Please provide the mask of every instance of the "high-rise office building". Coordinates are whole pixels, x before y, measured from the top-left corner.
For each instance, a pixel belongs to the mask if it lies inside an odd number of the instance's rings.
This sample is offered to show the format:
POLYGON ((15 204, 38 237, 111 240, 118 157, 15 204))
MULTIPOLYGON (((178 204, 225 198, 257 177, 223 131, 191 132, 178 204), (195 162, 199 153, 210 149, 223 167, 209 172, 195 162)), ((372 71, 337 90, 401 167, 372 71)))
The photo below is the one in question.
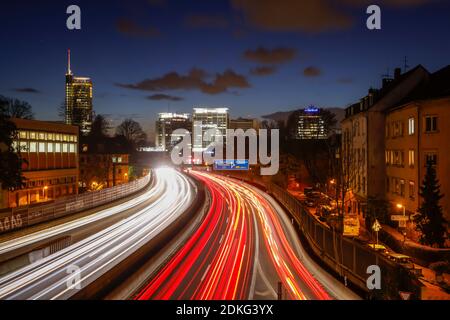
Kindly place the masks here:
POLYGON ((205 151, 208 146, 211 142, 203 139, 205 131, 209 129, 217 129, 220 133, 223 139, 223 143, 226 144, 226 136, 229 123, 229 117, 228 108, 194 108, 193 119, 193 149, 194 152, 201 152, 205 151), (196 127, 199 123, 201 127, 196 127))
POLYGON ((65 114, 65 120, 66 124, 75 125, 79 127, 82 134, 85 135, 89 133, 91 129, 93 113, 92 101, 93 95, 93 85, 91 79, 86 77, 78 77, 74 76, 71 70, 70 59, 70 50, 68 50, 68 69, 66 75, 65 114))
POLYGON ((180 113, 158 113, 158 119, 156 122, 156 147, 164 151, 170 151, 177 142, 182 139, 182 135, 174 135, 174 131, 178 129, 185 129, 190 130, 192 126, 190 119, 190 115, 186 113, 178 114, 180 113), (176 141, 172 143, 172 139, 173 135, 175 137, 176 141))
POLYGON ((309 107, 304 109, 299 113, 297 121, 297 127, 296 138, 301 140, 308 139, 327 139, 328 133, 324 120, 321 114, 321 109, 313 107, 309 107))

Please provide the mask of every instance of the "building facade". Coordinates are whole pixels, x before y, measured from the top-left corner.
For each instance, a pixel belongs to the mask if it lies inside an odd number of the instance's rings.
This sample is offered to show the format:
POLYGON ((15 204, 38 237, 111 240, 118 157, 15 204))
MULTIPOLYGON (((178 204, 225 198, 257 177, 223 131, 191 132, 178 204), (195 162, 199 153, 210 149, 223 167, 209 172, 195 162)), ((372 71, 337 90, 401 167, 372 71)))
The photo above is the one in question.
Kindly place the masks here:
POLYGON ((178 141, 182 139, 182 135, 174 135, 174 131, 178 129, 182 129, 191 130, 192 126, 190 119, 190 115, 186 113, 181 114, 177 113, 159 113, 155 128, 156 128, 156 141, 155 145, 159 150, 166 151, 171 151, 173 147, 177 142, 172 142, 172 137, 178 141))
POLYGON ((99 141, 89 141, 89 138, 82 138, 80 153, 80 172, 79 187, 84 191, 93 191, 111 187, 122 184, 127 183, 130 177, 129 154, 122 137, 106 137, 99 141))
POLYGON ((355 213, 364 216, 367 209, 367 203, 368 199, 386 200, 386 176, 385 153, 385 130, 386 112, 398 105, 426 81, 429 77, 428 71, 420 65, 406 73, 402 74, 400 69, 396 69, 394 78, 384 79, 381 89, 370 89, 367 95, 357 103, 347 107, 345 118, 342 122, 342 161, 345 185, 348 190, 348 198, 346 197, 348 212, 355 213))
POLYGON ((203 139, 205 131, 210 129, 214 129, 218 130, 218 134, 222 137, 224 145, 226 142, 226 138, 227 130, 229 126, 229 108, 194 108, 192 120, 193 124, 193 152, 202 152, 206 150, 208 146, 211 142, 203 139))
POLYGON ((245 131, 251 129, 253 129, 257 131, 260 129, 259 121, 256 119, 251 119, 239 118, 237 119, 231 119, 229 122, 229 129, 238 130, 236 129, 241 129, 245 131))
POLYGON ((61 197, 78 193, 77 183, 79 174, 78 167, 78 150, 79 132, 78 127, 67 125, 60 123, 21 119, 12 119, 16 126, 18 131, 18 138, 14 146, 15 150, 20 150, 22 158, 26 160, 23 166, 23 173, 26 185, 21 189, 13 191, 5 191, 3 199, 2 207, 15 207, 50 201, 61 197))
POLYGON ((93 88, 92 79, 85 77, 77 77, 73 75, 70 65, 70 49, 68 52, 68 69, 66 75, 65 98, 65 120, 66 124, 79 126, 81 134, 85 135, 89 133, 91 130, 93 115, 93 88))
POLYGON ((328 139, 328 133, 325 124, 325 122, 321 114, 321 109, 313 107, 308 107, 298 112, 297 125, 295 134, 295 138, 300 140, 323 139, 328 139))
POLYGON ((392 214, 402 214, 403 207, 407 215, 415 214, 420 206, 422 200, 419 194, 424 178, 428 164, 434 165, 440 186, 440 192, 445 195, 440 201, 446 220, 450 221, 450 160, 449 147, 450 127, 446 124, 450 123, 450 91, 448 96, 415 100, 399 106, 389 112, 386 116, 386 127, 385 131, 386 147, 385 151, 386 173, 386 193, 387 199, 392 205, 393 210, 392 214))

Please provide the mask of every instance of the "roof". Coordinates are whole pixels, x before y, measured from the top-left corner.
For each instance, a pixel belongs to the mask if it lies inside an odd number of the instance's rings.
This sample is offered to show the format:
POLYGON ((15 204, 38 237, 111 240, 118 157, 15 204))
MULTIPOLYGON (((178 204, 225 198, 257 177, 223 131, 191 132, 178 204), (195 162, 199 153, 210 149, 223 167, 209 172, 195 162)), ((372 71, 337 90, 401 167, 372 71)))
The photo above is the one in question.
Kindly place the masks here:
POLYGON ((450 65, 449 65, 431 74, 428 80, 411 92, 411 94, 404 98, 398 105, 402 105, 413 101, 446 97, 450 96, 450 65))
POLYGON ((79 135, 79 127, 77 126, 69 125, 61 122, 49 121, 32 120, 26 119, 12 118, 11 121, 15 124, 18 129, 33 130, 51 132, 66 133, 75 134, 79 135))
MULTIPOLYGON (((387 82, 383 84, 382 88, 378 89, 369 89, 369 94, 360 99, 360 102, 355 103, 346 108, 346 118, 371 108, 374 106, 398 87, 404 82, 409 79, 416 74, 420 77, 420 72, 422 72, 422 76, 428 77, 429 73, 420 63, 414 68, 387 82), (363 101, 370 96, 374 97, 372 103, 365 108, 361 105, 363 101)), ((423 85, 424 81, 420 78, 417 78, 420 83, 406 96, 408 97, 419 87, 423 85)), ((404 97, 401 101, 405 101, 404 97)), ((398 106, 398 103, 394 104, 398 106)))

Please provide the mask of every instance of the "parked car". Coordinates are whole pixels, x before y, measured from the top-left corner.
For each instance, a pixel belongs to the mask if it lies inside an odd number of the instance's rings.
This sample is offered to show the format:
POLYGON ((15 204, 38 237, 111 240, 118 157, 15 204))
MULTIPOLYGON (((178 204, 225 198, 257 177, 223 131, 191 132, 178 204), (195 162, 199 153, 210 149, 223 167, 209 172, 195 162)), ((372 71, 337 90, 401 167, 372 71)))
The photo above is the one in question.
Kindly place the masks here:
POLYGON ((411 257, 406 255, 392 252, 389 252, 387 255, 389 259, 399 264, 408 269, 414 269, 414 264, 411 257))
POLYGON ((378 244, 368 244, 368 245, 371 249, 383 254, 388 254, 388 250, 387 249, 384 245, 378 244))

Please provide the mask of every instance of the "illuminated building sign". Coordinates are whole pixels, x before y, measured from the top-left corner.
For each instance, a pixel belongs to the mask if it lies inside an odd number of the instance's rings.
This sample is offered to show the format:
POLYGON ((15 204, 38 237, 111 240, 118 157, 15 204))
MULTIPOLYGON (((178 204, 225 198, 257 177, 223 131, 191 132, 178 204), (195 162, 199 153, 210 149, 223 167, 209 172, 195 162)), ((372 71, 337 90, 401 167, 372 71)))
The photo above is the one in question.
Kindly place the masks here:
POLYGON ((309 106, 309 107, 305 109, 305 112, 310 113, 317 113, 319 112, 319 108, 313 106, 309 106))
POLYGON ((220 171, 223 170, 249 170, 249 161, 247 160, 215 160, 214 163, 214 170, 220 171))

